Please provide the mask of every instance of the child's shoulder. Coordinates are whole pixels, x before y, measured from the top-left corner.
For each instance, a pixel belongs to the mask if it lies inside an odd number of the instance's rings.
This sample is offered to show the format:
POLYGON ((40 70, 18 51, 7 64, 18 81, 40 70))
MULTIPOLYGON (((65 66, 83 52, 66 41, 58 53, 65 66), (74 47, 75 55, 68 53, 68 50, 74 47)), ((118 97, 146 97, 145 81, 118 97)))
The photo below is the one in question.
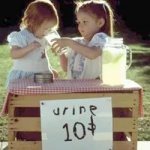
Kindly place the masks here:
POLYGON ((14 31, 10 33, 7 37, 7 41, 12 45, 16 45, 21 46, 26 45, 27 38, 29 41, 31 39, 29 34, 27 30, 25 29, 22 30, 18 31, 14 31))
POLYGON ((13 37, 24 36, 28 34, 29 34, 27 30, 25 29, 17 31, 13 31, 7 36, 9 37, 13 37))
POLYGON ((96 33, 93 37, 92 39, 96 38, 97 40, 97 38, 100 39, 105 39, 109 37, 106 33, 102 32, 98 32, 100 33, 96 33))
POLYGON ((102 32, 98 32, 100 33, 96 33, 93 37, 89 43, 89 45, 94 46, 92 45, 97 46, 98 46, 102 48, 106 42, 108 37, 110 37, 108 35, 102 32))
POLYGON ((91 42, 101 42, 105 43, 108 37, 109 37, 106 33, 100 32, 98 33, 96 33, 91 40, 91 42))

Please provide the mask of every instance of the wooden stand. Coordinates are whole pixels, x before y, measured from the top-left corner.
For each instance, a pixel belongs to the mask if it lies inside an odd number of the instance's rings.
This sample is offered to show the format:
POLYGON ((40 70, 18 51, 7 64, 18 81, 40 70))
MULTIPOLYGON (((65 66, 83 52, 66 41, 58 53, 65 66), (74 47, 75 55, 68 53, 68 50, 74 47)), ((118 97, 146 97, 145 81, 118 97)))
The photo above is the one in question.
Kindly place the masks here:
POLYGON ((41 132, 40 123, 40 115, 39 111, 40 105, 40 100, 45 100, 45 99, 49 100, 54 99, 58 100, 63 99, 73 99, 75 100, 79 98, 85 98, 108 97, 112 97, 113 116, 113 136, 114 134, 113 150, 137 150, 137 126, 139 99, 139 91, 137 90, 128 90, 130 91, 126 91, 110 92, 109 91, 98 93, 77 93, 55 94, 51 94, 43 95, 45 94, 33 95, 13 95, 10 100, 8 106, 8 111, 9 119, 8 126, 9 124, 8 131, 8 142, 9 150, 42 150, 42 143, 39 136, 40 136, 40 130, 41 132), (22 137, 17 133, 27 133, 25 132, 30 133, 31 131, 31 137, 30 135, 24 136, 22 140, 21 139, 22 137), (37 136, 32 138, 31 140, 32 134, 36 135, 37 132, 37 136), (24 110, 22 113, 19 112, 19 110, 24 110), (32 111, 32 116, 31 114, 32 111))

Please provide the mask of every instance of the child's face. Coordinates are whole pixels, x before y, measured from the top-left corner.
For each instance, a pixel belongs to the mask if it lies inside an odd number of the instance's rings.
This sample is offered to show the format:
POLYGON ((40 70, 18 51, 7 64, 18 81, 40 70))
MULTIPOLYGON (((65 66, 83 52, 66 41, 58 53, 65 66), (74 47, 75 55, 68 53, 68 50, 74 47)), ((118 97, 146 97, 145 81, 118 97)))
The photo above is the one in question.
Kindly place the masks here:
POLYGON ((103 25, 101 21, 101 19, 97 19, 94 15, 88 15, 90 14, 82 11, 79 11, 76 15, 77 18, 78 28, 79 31, 82 36, 83 37, 87 40, 90 41, 88 40, 92 40, 91 39, 96 32, 97 34, 100 30, 100 29, 103 25))
POLYGON ((55 21, 51 20, 49 21, 45 21, 40 25, 42 26, 40 26, 36 29, 34 33, 36 37, 41 38, 42 38, 48 34, 54 26, 55 25, 55 21))

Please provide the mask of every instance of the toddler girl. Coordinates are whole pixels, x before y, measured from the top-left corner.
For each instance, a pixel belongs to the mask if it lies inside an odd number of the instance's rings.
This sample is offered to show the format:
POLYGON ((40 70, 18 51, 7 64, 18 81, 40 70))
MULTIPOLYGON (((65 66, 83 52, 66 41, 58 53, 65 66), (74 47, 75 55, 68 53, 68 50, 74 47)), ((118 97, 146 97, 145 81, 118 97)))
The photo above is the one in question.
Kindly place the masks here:
POLYGON ((53 73, 54 77, 57 77, 57 73, 51 66, 48 59, 47 53, 47 49, 48 43, 45 38, 45 37, 53 28, 58 26, 58 15, 56 10, 54 6, 50 1, 46 0, 35 0, 28 5, 24 13, 20 26, 21 30, 17 32, 18 31, 14 31, 8 35, 7 39, 11 47, 11 51, 10 53, 14 63, 9 75, 7 84, 11 81, 16 79, 27 78, 33 78, 34 73, 49 73, 49 72, 53 73))

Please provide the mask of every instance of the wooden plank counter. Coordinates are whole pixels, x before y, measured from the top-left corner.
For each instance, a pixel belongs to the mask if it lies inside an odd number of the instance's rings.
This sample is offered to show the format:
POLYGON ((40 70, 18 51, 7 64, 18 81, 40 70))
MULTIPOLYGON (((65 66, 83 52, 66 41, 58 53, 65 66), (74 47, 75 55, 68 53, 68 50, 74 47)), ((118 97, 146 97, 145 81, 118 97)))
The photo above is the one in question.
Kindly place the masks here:
POLYGON ((67 99, 65 100, 74 99, 74 100, 78 99, 104 97, 112 97, 113 121, 113 150, 137 150, 137 135, 138 137, 137 128, 138 118, 142 113, 142 90, 141 86, 134 82, 129 80, 122 86, 108 86, 102 85, 99 80, 56 80, 52 83, 48 84, 40 84, 34 83, 30 80, 17 80, 9 85, 8 94, 3 110, 3 113, 8 114, 9 118, 8 127, 8 142, 9 150, 42 150, 41 136, 40 117, 40 100, 56 100, 67 99))

